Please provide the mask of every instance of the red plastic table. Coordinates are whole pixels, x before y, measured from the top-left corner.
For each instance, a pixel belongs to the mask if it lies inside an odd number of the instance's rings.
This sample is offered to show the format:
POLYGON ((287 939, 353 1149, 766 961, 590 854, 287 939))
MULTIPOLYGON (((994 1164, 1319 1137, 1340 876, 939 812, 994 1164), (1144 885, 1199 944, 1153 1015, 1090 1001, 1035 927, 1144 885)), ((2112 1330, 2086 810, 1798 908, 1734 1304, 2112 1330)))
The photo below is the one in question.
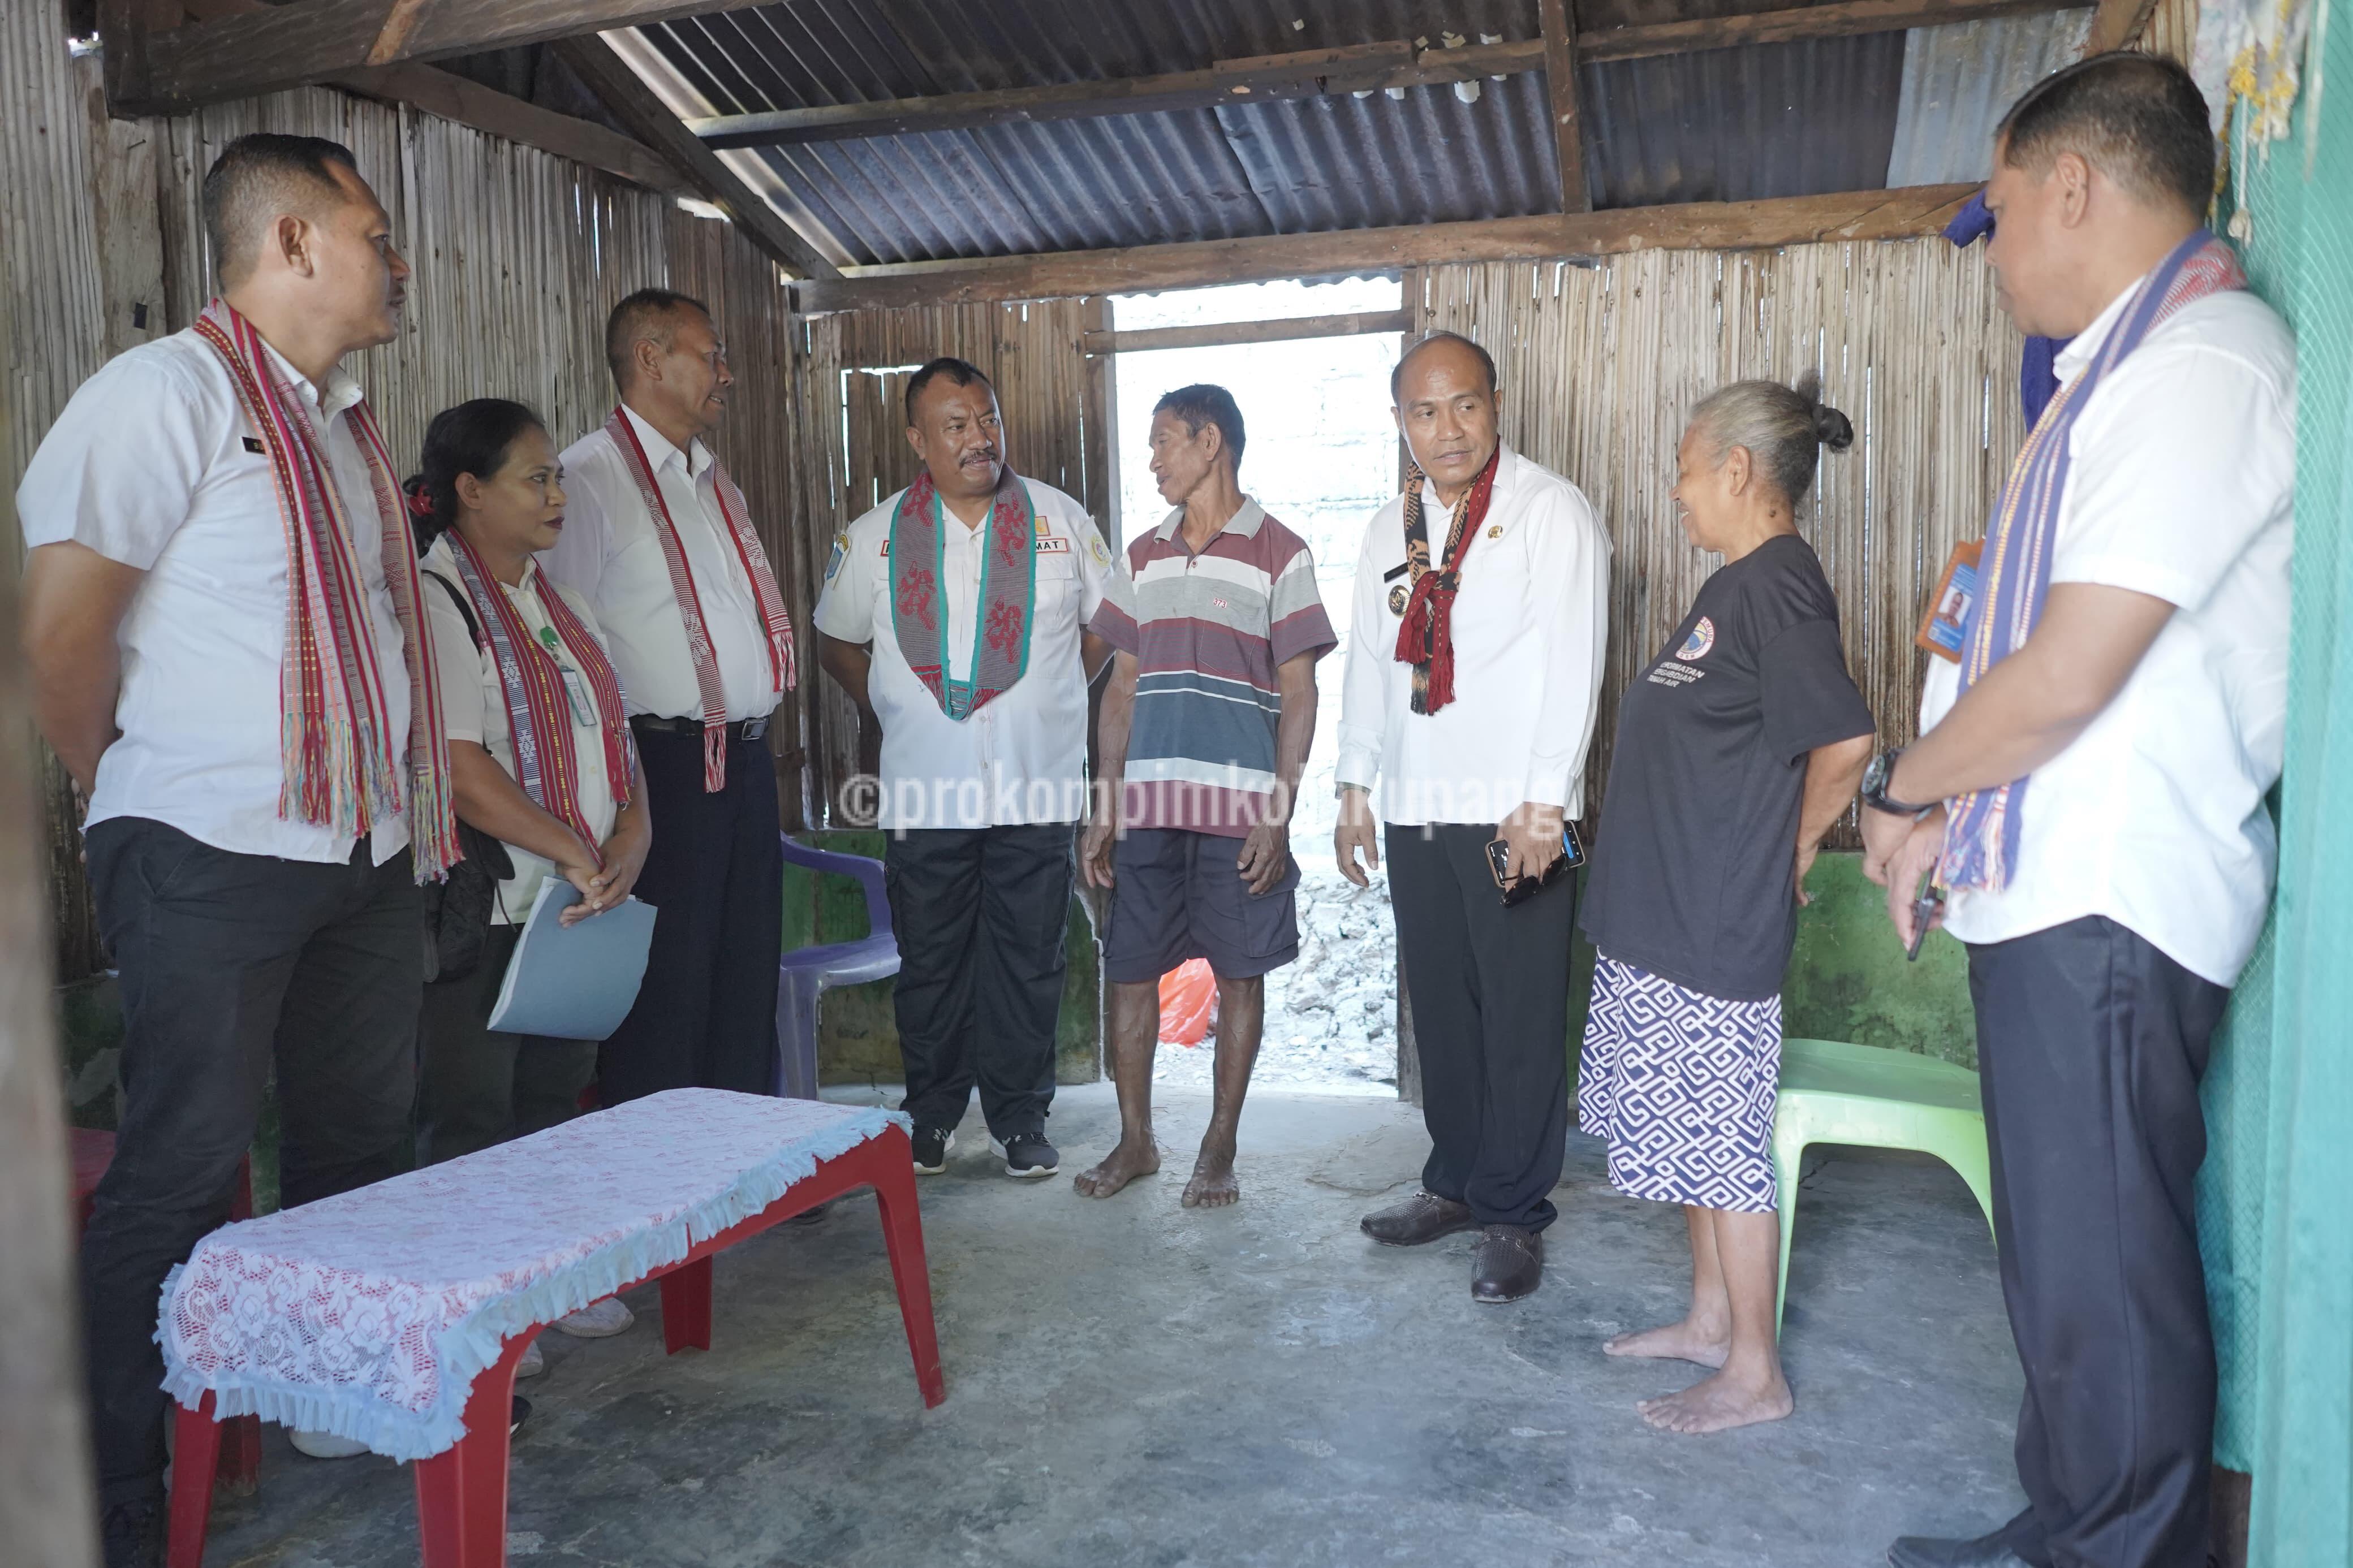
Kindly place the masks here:
MULTIPOLYGON (((631 1280, 624 1289, 659 1279, 666 1350, 710 1349, 712 1320, 712 1256, 785 1220, 860 1187, 873 1188, 920 1392, 927 1408, 945 1399, 907 1133, 894 1126, 819 1165, 760 1212, 692 1247, 686 1258, 631 1280)), ((507 1337, 501 1359, 474 1378, 465 1408, 466 1435, 455 1447, 415 1463, 424 1568, 496 1568, 504 1563, 511 1404, 516 1363, 544 1323, 507 1337)), ((201 1568, 222 1433, 209 1392, 197 1407, 179 1407, 172 1482, 169 1568, 201 1568)))

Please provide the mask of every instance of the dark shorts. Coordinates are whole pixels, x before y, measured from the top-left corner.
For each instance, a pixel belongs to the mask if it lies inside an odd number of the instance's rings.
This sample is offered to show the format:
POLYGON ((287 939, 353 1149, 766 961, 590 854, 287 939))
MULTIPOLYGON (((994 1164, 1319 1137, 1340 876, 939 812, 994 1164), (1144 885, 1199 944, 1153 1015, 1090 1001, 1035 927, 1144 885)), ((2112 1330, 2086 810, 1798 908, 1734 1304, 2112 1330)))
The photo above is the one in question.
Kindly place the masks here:
POLYGON ((1276 888, 1253 897, 1236 868, 1245 839, 1184 829, 1134 829, 1117 843, 1114 852, 1115 878, 1104 960, 1106 979, 1118 984, 1150 983, 1193 957, 1208 958, 1214 973, 1224 979, 1261 976, 1295 959, 1298 950, 1294 894, 1300 878, 1295 854, 1276 888))

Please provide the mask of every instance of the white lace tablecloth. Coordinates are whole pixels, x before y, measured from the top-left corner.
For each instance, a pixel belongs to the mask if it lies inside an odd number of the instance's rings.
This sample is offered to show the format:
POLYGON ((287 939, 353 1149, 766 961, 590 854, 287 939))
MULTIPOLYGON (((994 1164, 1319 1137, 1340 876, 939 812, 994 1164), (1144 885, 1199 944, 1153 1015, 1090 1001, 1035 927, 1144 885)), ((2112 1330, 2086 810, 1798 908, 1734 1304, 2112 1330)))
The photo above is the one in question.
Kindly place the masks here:
POLYGON ((399 1460, 426 1458, 451 1447, 464 1434, 462 1412, 474 1376, 498 1358, 507 1335, 577 1310, 688 1254, 692 1246, 763 1210, 818 1164, 908 1120, 899 1112, 707 1089, 679 1089, 650 1096, 483 1152, 211 1233, 164 1284, 159 1332, 170 1394, 192 1408, 208 1390, 221 1416, 249 1414, 306 1430, 333 1432, 399 1460))

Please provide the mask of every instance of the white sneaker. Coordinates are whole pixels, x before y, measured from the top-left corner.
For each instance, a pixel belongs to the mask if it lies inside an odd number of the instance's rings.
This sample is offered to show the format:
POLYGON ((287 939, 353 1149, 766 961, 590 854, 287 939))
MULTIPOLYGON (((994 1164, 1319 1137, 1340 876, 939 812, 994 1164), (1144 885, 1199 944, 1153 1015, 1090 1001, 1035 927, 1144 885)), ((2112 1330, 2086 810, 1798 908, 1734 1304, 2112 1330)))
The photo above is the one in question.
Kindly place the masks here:
POLYGON ((525 1350, 518 1362, 514 1375, 518 1379, 527 1378, 543 1374, 546 1370, 546 1363, 538 1341, 534 1340, 525 1350))
POLYGON ((315 1459, 328 1460, 347 1458, 369 1452, 365 1445, 336 1435, 296 1429, 290 1433, 291 1444, 298 1452, 315 1459))
POLYGON ((551 1327, 572 1337, 589 1339, 611 1337, 623 1333, 633 1325, 635 1319, 629 1309, 617 1298, 608 1298, 557 1320, 551 1327))

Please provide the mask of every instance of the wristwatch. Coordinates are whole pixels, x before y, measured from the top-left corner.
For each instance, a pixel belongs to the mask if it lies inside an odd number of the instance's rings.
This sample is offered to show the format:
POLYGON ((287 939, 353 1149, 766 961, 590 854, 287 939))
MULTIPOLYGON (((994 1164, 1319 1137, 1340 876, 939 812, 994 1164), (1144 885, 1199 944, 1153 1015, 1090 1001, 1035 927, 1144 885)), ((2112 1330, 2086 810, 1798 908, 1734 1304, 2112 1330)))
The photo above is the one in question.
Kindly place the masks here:
POLYGON ((1886 793, 1894 768, 1902 752, 1901 748, 1890 747, 1874 756, 1866 768, 1861 785, 1861 798, 1863 805, 1880 812, 1918 820, 1936 809, 1936 804, 1915 805, 1894 800, 1886 793))

